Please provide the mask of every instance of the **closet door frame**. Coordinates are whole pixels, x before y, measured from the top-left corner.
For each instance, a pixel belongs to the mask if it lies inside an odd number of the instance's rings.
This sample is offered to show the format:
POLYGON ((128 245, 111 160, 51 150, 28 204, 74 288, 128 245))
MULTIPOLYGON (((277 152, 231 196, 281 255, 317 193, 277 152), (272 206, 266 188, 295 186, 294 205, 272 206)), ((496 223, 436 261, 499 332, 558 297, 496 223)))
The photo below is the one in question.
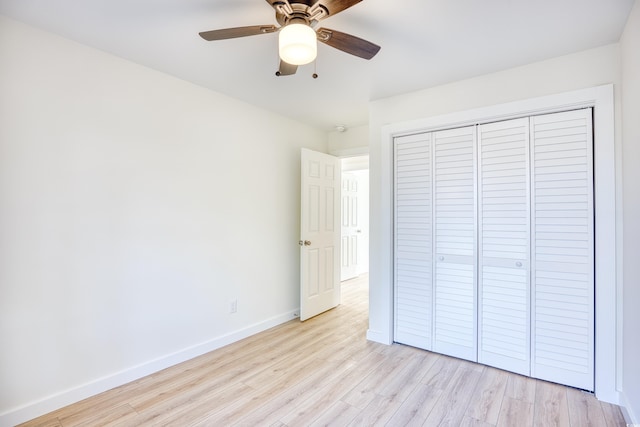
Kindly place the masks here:
POLYGON ((393 343, 393 297, 394 289, 393 280, 384 280, 393 276, 393 141, 395 137, 411 134, 486 123, 528 116, 590 107, 594 107, 594 142, 595 246, 595 319, 595 395, 601 400, 613 403, 620 403, 617 388, 619 373, 616 368, 621 352, 616 324, 620 317, 619 305, 621 300, 616 279, 616 167, 615 144, 614 95, 613 84, 459 112, 410 122, 387 125, 382 129, 380 152, 371 154, 379 157, 381 183, 378 196, 383 205, 390 207, 379 214, 379 236, 371 250, 381 262, 379 270, 380 277, 371 277, 373 293, 369 317, 379 319, 382 315, 388 321, 375 323, 382 325, 380 330, 369 329, 366 336, 370 340, 389 344, 393 343), (380 305, 375 302, 385 301, 380 305))

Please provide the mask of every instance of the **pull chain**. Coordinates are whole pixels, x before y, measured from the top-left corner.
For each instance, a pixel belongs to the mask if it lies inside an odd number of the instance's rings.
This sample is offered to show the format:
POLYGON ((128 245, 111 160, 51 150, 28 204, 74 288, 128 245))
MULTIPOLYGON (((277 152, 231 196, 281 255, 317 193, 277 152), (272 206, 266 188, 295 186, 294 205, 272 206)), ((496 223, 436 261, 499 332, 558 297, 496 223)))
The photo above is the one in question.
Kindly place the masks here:
POLYGON ((276 54, 277 59, 276 63, 278 68, 277 67, 277 71, 275 73, 276 76, 280 77, 281 74, 279 69, 280 67, 280 60, 279 53, 276 49, 277 56, 276 54))

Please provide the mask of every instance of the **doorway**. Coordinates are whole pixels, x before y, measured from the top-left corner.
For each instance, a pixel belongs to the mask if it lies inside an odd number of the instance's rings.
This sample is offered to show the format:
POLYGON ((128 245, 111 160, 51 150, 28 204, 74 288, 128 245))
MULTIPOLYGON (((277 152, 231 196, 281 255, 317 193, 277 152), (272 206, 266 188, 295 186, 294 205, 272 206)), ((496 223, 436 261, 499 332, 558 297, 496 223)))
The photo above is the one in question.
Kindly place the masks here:
POLYGON ((344 281, 352 279, 364 274, 368 273, 369 243, 369 155, 341 158, 342 183, 341 188, 341 257, 340 280, 344 281))

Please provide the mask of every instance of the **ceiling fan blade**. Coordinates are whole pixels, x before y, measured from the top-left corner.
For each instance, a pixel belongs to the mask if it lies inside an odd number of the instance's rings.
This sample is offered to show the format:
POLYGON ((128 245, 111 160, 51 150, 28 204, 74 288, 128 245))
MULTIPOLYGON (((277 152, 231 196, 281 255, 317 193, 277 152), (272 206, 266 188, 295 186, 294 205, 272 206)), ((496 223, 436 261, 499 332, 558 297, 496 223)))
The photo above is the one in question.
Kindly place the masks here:
POLYGON ((221 40, 242 37, 276 32, 279 28, 274 25, 260 25, 256 26, 251 26, 231 28, 200 32, 199 34, 203 39, 208 41, 221 40))
POLYGON ((296 74, 298 66, 297 65, 293 65, 281 60, 278 72, 275 74, 278 76, 284 76, 296 74))
POLYGON ((361 58, 369 60, 375 56, 381 48, 381 47, 370 42, 352 35, 337 31, 325 28, 321 28, 317 30, 317 36, 318 40, 330 46, 361 58))
POLYGON ((363 0, 319 0, 310 8, 313 10, 320 7, 326 10, 327 16, 331 16, 335 15, 348 8, 362 1, 363 0))

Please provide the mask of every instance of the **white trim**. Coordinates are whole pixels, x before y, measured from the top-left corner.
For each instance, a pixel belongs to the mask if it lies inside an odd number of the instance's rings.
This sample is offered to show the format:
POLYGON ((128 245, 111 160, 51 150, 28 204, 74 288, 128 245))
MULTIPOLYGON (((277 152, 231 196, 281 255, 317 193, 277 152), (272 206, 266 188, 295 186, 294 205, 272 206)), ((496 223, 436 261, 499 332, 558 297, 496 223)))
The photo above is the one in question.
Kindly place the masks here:
POLYGON ((628 426, 633 426, 640 425, 640 417, 636 416, 632 411, 633 406, 624 393, 625 392, 621 392, 620 400, 620 404, 623 415, 628 426))
POLYGON ((0 414, 0 426, 13 426, 35 418, 65 406, 125 384, 199 356, 233 343, 291 320, 298 317, 299 310, 293 310, 242 329, 197 345, 189 347, 116 373, 95 380, 80 386, 66 390, 0 414))
POLYGON ((388 296, 388 313, 382 313, 389 318, 387 331, 369 331, 367 337, 375 341, 386 343, 393 341, 393 269, 392 162, 393 158, 391 150, 393 138, 403 135, 490 122, 532 115, 589 107, 594 107, 594 129, 596 244, 596 264, 595 393, 600 400, 618 404, 620 399, 616 386, 617 369, 616 365, 617 353, 616 297, 617 293, 616 270, 616 215, 614 101, 614 89, 612 84, 591 88, 486 107, 407 122, 388 125, 382 128, 380 155, 380 205, 385 208, 379 212, 380 225, 378 246, 381 276, 377 282, 384 288, 383 293, 388 296))
POLYGON ((390 345, 394 342, 390 339, 392 334, 387 334, 384 332, 380 331, 376 331, 369 329, 366 334, 366 336, 367 340, 384 344, 389 345, 390 345))
POLYGON ((338 157, 342 158, 355 157, 369 155, 369 149, 368 145, 363 147, 359 147, 343 149, 335 150, 329 152, 329 154, 338 157))

